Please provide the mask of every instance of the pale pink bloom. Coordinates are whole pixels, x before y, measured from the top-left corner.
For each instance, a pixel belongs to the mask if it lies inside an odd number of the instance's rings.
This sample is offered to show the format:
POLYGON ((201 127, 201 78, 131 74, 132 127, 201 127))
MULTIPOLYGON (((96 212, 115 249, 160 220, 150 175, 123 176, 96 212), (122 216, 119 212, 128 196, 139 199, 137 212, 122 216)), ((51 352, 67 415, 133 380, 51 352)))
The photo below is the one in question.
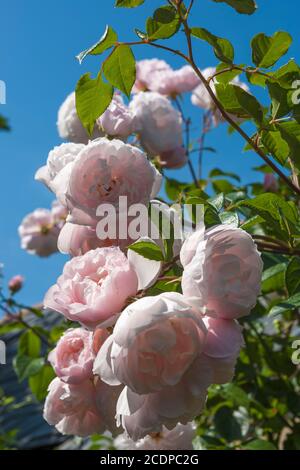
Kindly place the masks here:
MULTIPOLYGON (((212 319, 204 316, 204 322, 207 328, 207 334, 204 347, 177 384, 168 386, 159 391, 142 395, 134 392, 127 386, 121 392, 117 405, 117 421, 134 441, 142 438, 151 433, 161 433, 166 425, 167 429, 172 429, 179 423, 186 424, 200 414, 205 405, 207 390, 211 384, 223 384, 232 380, 236 362, 243 340, 240 326, 233 320, 212 319)), ((107 342, 103 347, 104 353, 109 357, 107 349, 107 342)), ((102 367, 103 380, 107 381, 106 372, 102 367)), ((97 366, 98 355, 95 365, 97 366)))
POLYGON ((148 92, 135 95, 129 106, 134 116, 135 124, 135 130, 143 147, 149 154, 152 158, 158 156, 165 167, 170 168, 183 166, 186 162, 186 154, 183 149, 182 130, 182 119, 180 113, 175 109, 167 98, 155 92, 148 92))
POLYGON ((128 107, 124 103, 123 98, 119 95, 115 94, 110 105, 97 121, 97 122, 106 135, 112 136, 126 139, 133 131, 133 118, 131 113, 128 107))
POLYGON ((128 436, 124 433, 117 437, 114 441, 114 445, 117 450, 192 450, 193 448, 192 442, 195 436, 195 426, 192 422, 185 425, 179 424, 173 429, 169 430, 164 426, 162 432, 149 435, 135 442, 128 436))
POLYGON ((267 173, 266 175, 265 173, 263 187, 265 191, 270 192, 277 192, 279 188, 278 182, 275 176, 271 173, 267 173))
POLYGON ((66 204, 65 195, 71 170, 75 160, 80 151, 84 149, 86 145, 71 143, 65 143, 55 147, 49 153, 46 165, 40 168, 37 171, 35 175, 35 179, 45 184, 57 197, 65 206, 66 204))
POLYGON ((173 97, 183 93, 192 91, 200 82, 199 78, 193 69, 190 65, 186 65, 181 68, 177 70, 168 70, 158 71, 153 74, 153 78, 151 82, 151 90, 157 92, 161 94, 166 95, 173 97))
POLYGON ((97 354, 110 334, 107 329, 101 328, 96 328, 93 334, 92 348, 95 355, 97 355, 97 354))
MULTIPOLYGON (((60 107, 58 112, 57 125, 58 133, 61 138, 70 142, 87 144, 89 140, 89 136, 87 132, 84 128, 78 116, 76 108, 75 92, 72 92, 65 100, 60 107)), ((92 139, 103 136, 103 134, 97 126, 95 126, 93 134, 92 139)))
POLYGON ((90 332, 82 328, 68 329, 59 340, 55 349, 50 352, 48 359, 52 366, 57 376, 64 382, 71 384, 78 384, 92 377, 93 362, 95 357, 93 349, 93 334, 90 332))
POLYGON ((71 223, 66 223, 59 234, 58 243, 58 248, 61 253, 68 254, 72 256, 80 256, 91 250, 101 247, 117 246, 123 250, 124 250, 134 241, 129 238, 125 239, 121 239, 117 237, 113 239, 108 238, 103 240, 98 237, 95 228, 89 226, 79 225, 71 223))
POLYGON ((57 200, 56 200, 52 202, 51 212, 54 219, 57 225, 60 225, 62 229, 63 228, 66 222, 67 214, 68 216, 68 211, 66 207, 57 200))
POLYGON ((94 373, 98 374, 107 383, 113 385, 120 383, 127 385, 138 394, 143 394, 161 390, 165 387, 177 384, 204 347, 206 329, 200 315, 195 312, 185 301, 182 295, 177 293, 165 293, 154 297, 144 297, 131 304, 123 311, 116 324, 112 334, 103 345, 95 361, 94 368, 94 373))
POLYGON ((24 282, 24 277, 20 275, 15 275, 9 280, 8 285, 9 290, 13 293, 15 293, 21 290, 23 286, 24 282))
POLYGON ((132 89, 132 93, 137 93, 143 91, 152 90, 153 75, 157 72, 167 71, 171 71, 171 68, 165 61, 157 59, 147 59, 136 62, 136 81, 132 89))
POLYGON ((181 250, 181 261, 184 268, 182 279, 182 292, 194 306, 209 316, 231 319, 238 318, 248 314, 255 305, 260 291, 263 264, 260 255, 252 238, 249 234, 241 229, 228 225, 219 225, 204 231, 200 230, 191 235, 184 243, 181 250))
MULTIPOLYGON (((224 119, 218 108, 216 106, 210 95, 202 82, 194 89, 191 99, 192 104, 205 110, 211 111, 213 120, 215 126, 224 121, 224 119)), ((202 74, 206 80, 210 79, 216 72, 216 68, 212 67, 208 67, 202 71, 202 74)), ((239 80, 239 77, 235 77, 230 83, 240 87, 246 91, 250 91, 247 85, 239 80)), ((216 95, 216 90, 215 85, 217 82, 216 78, 209 81, 210 87, 214 94, 216 95)), ((229 114, 235 121, 239 122, 241 119, 234 115, 229 114)))
POLYGON ((120 196, 127 196, 127 206, 137 203, 148 205, 157 181, 157 172, 155 168, 147 159, 145 153, 135 147, 116 139, 111 141, 105 138, 101 138, 89 143, 78 155, 71 172, 66 196, 68 207, 71 213, 68 220, 73 223, 93 226, 97 225, 97 207, 105 203, 111 204, 118 208, 120 196))
POLYGON ((102 395, 107 400, 111 397, 110 392, 110 387, 100 382, 95 386, 91 380, 87 380, 76 385, 72 384, 66 384, 57 377, 49 384, 48 394, 44 407, 44 419, 51 425, 55 426, 58 431, 65 435, 74 435, 82 437, 87 437, 95 433, 100 434, 109 428, 110 424, 105 415, 99 407, 97 401, 97 397, 102 395))
POLYGON ((57 244, 58 237, 61 229, 61 224, 53 216, 52 211, 45 209, 37 209, 25 217, 18 229, 19 235, 21 239, 21 247, 29 253, 31 254, 35 254, 41 257, 46 257, 58 251, 57 244))
POLYGON ((138 285, 138 279, 135 271, 124 254, 116 247, 108 247, 89 251, 82 256, 73 258, 65 264, 62 275, 58 279, 56 284, 49 289, 44 300, 44 306, 59 312, 71 321, 77 321, 88 328, 93 329, 107 322, 109 324, 114 322, 117 315, 121 312, 128 298, 136 294, 138 285))
POLYGON ((244 344, 241 326, 234 320, 225 320, 220 318, 204 317, 203 320, 207 330, 206 343, 201 357, 199 358, 199 362, 211 368, 212 373, 211 382, 214 384, 223 384, 229 382, 233 379, 236 362, 239 355, 240 351, 244 344))

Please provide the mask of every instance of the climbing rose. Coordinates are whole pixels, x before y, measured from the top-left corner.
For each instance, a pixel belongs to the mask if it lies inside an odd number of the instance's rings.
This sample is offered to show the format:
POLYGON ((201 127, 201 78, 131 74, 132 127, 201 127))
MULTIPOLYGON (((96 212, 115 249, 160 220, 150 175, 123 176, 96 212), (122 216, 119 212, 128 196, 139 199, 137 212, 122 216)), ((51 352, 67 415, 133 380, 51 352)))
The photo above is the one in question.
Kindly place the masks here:
POLYGON ((63 213, 66 218, 66 209, 59 206, 54 203, 52 210, 44 209, 37 209, 25 217, 18 229, 19 234, 21 241, 21 247, 29 253, 31 254, 35 254, 41 257, 46 257, 58 251, 57 242, 59 234, 65 222, 65 218, 63 218, 63 213))
POLYGON ((77 384, 92 377, 92 373, 94 358, 95 356, 93 350, 93 334, 90 332, 82 328, 68 329, 59 340, 54 350, 49 354, 48 358, 57 376, 64 382, 71 384, 77 384))
POLYGON ((177 384, 204 347, 206 329, 200 315, 194 312, 190 306, 186 304, 182 295, 175 293, 165 293, 158 296, 142 298, 130 305, 123 311, 116 324, 113 333, 107 340, 97 356, 94 366, 94 371, 107 383, 113 385, 120 383, 127 385, 136 393, 143 394, 158 391, 168 386, 177 384))
POLYGON ((186 163, 186 153, 183 148, 182 133, 182 119, 179 112, 175 109, 167 98, 155 92, 148 92, 135 95, 129 106, 133 114, 135 122, 135 130, 139 137, 141 144, 146 151, 153 157, 159 156, 161 163, 168 168, 178 168, 182 166, 186 163))
POLYGON ((243 230, 229 225, 218 225, 205 231, 199 230, 193 233, 183 244, 180 256, 184 270, 182 278, 182 290, 184 295, 190 298, 191 303, 207 315, 228 319, 233 319, 249 314, 250 310, 255 306, 260 290, 262 270, 263 264, 259 253, 251 236, 243 230))
POLYGON ((44 418, 50 425, 54 425, 59 432, 65 435, 74 435, 82 437, 87 437, 95 433, 100 434, 108 430, 115 430, 111 428, 111 421, 106 414, 106 410, 99 406, 99 397, 106 402, 114 402, 113 396, 110 387, 100 381, 95 385, 89 379, 76 385, 63 383, 59 378, 55 378, 49 385, 48 392, 44 407, 44 418))
POLYGON ((126 105, 125 105, 121 95, 115 94, 111 103, 107 109, 97 121, 99 125, 102 129, 107 135, 122 138, 127 138, 133 131, 133 118, 131 113, 126 105))
POLYGON ((120 196, 127 196, 127 206, 137 203, 148 205, 150 199, 153 195, 153 187, 158 191, 157 180, 157 169, 148 161, 144 152, 133 146, 116 139, 111 141, 105 138, 101 138, 89 143, 78 155, 70 173, 66 197, 70 213, 69 221, 81 225, 89 225, 95 227, 97 223, 97 207, 105 203, 111 204, 118 208, 120 196))
POLYGON ((65 197, 68 181, 71 169, 77 156, 86 146, 82 144, 69 143, 65 143, 55 147, 49 153, 46 165, 39 168, 35 175, 35 179, 45 184, 57 197, 63 204, 66 204, 65 197))
POLYGON ((191 422, 186 425, 179 424, 171 431, 164 426, 162 432, 149 435, 135 442, 129 437, 125 433, 117 437, 114 441, 114 445, 117 450, 192 450, 193 448, 192 441, 195 435, 195 425, 191 422))
POLYGON ((166 70, 154 72, 153 77, 151 89, 161 94, 170 96, 175 97, 179 94, 192 91, 200 82, 200 80, 190 65, 186 65, 181 68, 177 70, 166 70))
POLYGON ((93 329, 105 322, 112 323, 124 306, 128 297, 135 295, 137 291, 138 279, 135 271, 124 254, 116 247, 108 247, 89 251, 85 254, 74 258, 65 264, 62 275, 58 279, 56 284, 49 289, 44 300, 44 306, 59 312, 71 321, 77 321, 88 328, 93 329))
POLYGON ((136 80, 131 93, 138 93, 142 91, 152 90, 153 77, 156 72, 160 72, 171 71, 171 68, 165 61, 156 59, 148 59, 144 60, 136 62, 136 80))
POLYGON ((20 275, 15 275, 9 280, 8 285, 9 290, 13 293, 16 293, 22 289, 24 282, 24 277, 20 275))
MULTIPOLYGON (((67 96, 67 97, 60 107, 58 112, 57 125, 59 136, 63 139, 70 142, 87 144, 89 140, 89 137, 80 120, 77 113, 76 108, 75 92, 73 92, 67 96)), ((97 126, 95 126, 93 134, 92 139, 103 136, 103 134, 97 126)))

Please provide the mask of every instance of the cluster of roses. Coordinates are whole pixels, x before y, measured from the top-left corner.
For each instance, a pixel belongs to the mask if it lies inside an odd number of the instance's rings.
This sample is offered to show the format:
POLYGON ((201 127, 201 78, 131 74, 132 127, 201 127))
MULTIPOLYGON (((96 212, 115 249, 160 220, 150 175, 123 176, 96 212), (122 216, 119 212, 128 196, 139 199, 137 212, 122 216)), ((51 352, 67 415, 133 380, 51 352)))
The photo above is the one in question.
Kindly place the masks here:
MULTIPOLYGON (((163 61, 151 60, 138 63, 134 97, 128 107, 117 94, 106 112, 98 119, 92 140, 88 141, 76 112, 74 94, 70 95, 59 111, 58 126, 61 136, 71 141, 54 148, 50 153, 46 165, 37 172, 36 179, 43 182, 56 196, 61 216, 60 233, 54 232, 60 251, 71 255, 55 285, 50 288, 44 299, 45 307, 60 313, 73 322, 79 322, 81 327, 68 329, 48 357, 57 376, 50 385, 44 411, 45 419, 64 434, 87 436, 107 430, 116 435, 124 431, 127 437, 118 445, 129 448, 153 447, 162 437, 165 446, 191 446, 192 420, 203 410, 209 385, 227 383, 233 377, 236 360, 243 342, 241 329, 236 319, 250 312, 259 295, 262 267, 260 256, 250 235, 237 227, 222 225, 206 230, 200 227, 176 247, 183 270, 181 283, 182 293, 166 292, 156 296, 145 296, 146 290, 156 282, 164 268, 160 261, 146 259, 132 250, 125 251, 131 240, 110 239, 100 240, 95 232, 99 217, 98 208, 106 204, 118 206, 120 196, 126 196, 128 206, 140 203, 147 206, 160 189, 161 176, 149 158, 157 158, 161 166, 175 168, 185 164, 186 154, 182 142, 181 117, 169 99, 185 91, 194 90, 192 101, 198 95, 207 100, 207 94, 190 66, 174 71, 163 61), (127 142, 132 133, 136 134, 137 141, 127 142)), ((35 220, 23 221, 20 231, 24 247, 38 253, 36 235, 40 221, 41 237, 48 237, 54 225, 39 213, 35 220)))
MULTIPOLYGON (((187 160, 182 137, 182 115, 174 106, 177 97, 186 92, 192 92, 191 102, 208 112, 216 125, 221 121, 221 116, 204 86, 200 81, 191 66, 185 66, 178 70, 174 70, 163 60, 151 59, 137 62, 137 76, 133 91, 133 98, 127 106, 120 95, 116 93, 109 107, 96 123, 92 138, 97 139, 105 136, 122 140, 112 142, 111 146, 103 141, 88 146, 89 138, 77 115, 75 100, 75 92, 69 95, 59 110, 57 125, 60 137, 69 142, 53 149, 49 154, 46 165, 37 172, 36 179, 45 183, 56 195, 58 200, 56 204, 61 206, 62 215, 59 226, 47 209, 38 209, 24 218, 19 229, 22 247, 29 252, 41 256, 48 256, 58 250, 76 255, 100 245, 96 236, 93 223, 81 219, 75 227, 74 222, 79 220, 79 216, 68 218, 74 225, 67 224, 59 241, 58 236, 64 220, 64 207, 72 205, 73 191, 69 194, 66 187, 75 160, 85 160, 87 155, 97 152, 103 152, 117 154, 117 162, 113 165, 111 156, 109 166, 118 166, 121 160, 127 165, 132 153, 136 153, 136 149, 130 150, 121 144, 130 138, 140 145, 150 158, 155 159, 161 167, 172 168, 179 168, 186 164, 187 160)), ((124 172, 123 166, 117 170, 113 168, 101 168, 102 178, 99 183, 104 198, 114 192, 115 180, 123 172, 125 184, 131 184, 130 173, 137 168, 129 165, 124 172)), ((207 68, 201 72, 207 78, 213 77, 216 72, 215 68, 207 68)), ((75 181, 75 175, 72 179, 72 187, 81 185, 82 181, 75 181)), ((134 183, 138 192, 139 177, 144 176, 138 173, 134 183)), ((215 79, 211 79, 210 84, 213 91, 215 90, 215 79)), ((236 77, 235 83, 245 88, 245 84, 239 82, 236 77)), ((119 239, 117 244, 123 244, 119 239)), ((102 161, 102 166, 107 165, 102 161)))

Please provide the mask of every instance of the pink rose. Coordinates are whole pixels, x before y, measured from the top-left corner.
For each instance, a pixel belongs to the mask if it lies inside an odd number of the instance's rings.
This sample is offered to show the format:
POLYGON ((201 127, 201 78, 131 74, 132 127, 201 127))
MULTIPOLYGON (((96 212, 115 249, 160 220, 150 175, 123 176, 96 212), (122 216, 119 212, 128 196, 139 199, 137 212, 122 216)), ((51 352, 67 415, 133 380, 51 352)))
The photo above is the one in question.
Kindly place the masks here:
POLYGON ((51 211, 46 209, 37 209, 25 217, 18 229, 19 235, 21 239, 21 247, 29 253, 31 254, 35 254, 41 257, 46 257, 58 251, 57 244, 58 237, 62 226, 62 221, 58 221, 51 211))
POLYGON ((136 64, 136 81, 132 89, 132 93, 137 93, 148 90, 152 90, 152 86, 153 76, 156 72, 167 71, 171 71, 171 68, 165 61, 156 59, 145 59, 147 60, 138 61, 136 64))
POLYGON ((134 241, 130 239, 121 239, 117 237, 116 239, 110 239, 108 238, 104 240, 98 238, 97 233, 95 228, 88 226, 78 225, 70 223, 66 223, 59 234, 58 243, 58 248, 61 253, 69 254, 72 256, 79 256, 84 254, 91 250, 101 247, 117 246, 124 250, 134 241))
MULTIPOLYGON (((76 109, 75 96, 75 92, 69 94, 59 109, 58 114, 57 124, 58 132, 61 138, 70 142, 87 144, 89 140, 89 137, 80 120, 77 113, 76 109)), ((96 125, 94 131, 92 138, 102 137, 100 136, 104 135, 96 125)))
POLYGON ((135 130, 139 137, 142 146, 152 157, 159 156, 164 166, 170 168, 182 166, 186 163, 185 151, 179 149, 183 146, 182 135, 182 119, 179 112, 175 109, 167 98, 155 92, 148 92, 135 95, 129 106, 135 121, 135 130))
POLYGON ((92 142, 81 151, 77 157, 70 175, 66 197, 71 214, 69 218, 69 222, 85 225, 95 226, 97 222, 96 214, 98 206, 105 203, 111 204, 118 208, 120 196, 127 196, 127 206, 137 203, 148 205, 151 196, 153 196, 152 190, 156 183, 157 173, 154 167, 147 159, 146 155, 139 149, 116 139, 111 141, 106 138, 102 138, 92 142))
POLYGON ((255 305, 260 291, 263 264, 259 253, 253 240, 249 234, 241 229, 228 225, 219 225, 204 231, 200 230, 191 235, 184 243, 181 250, 181 261, 184 268, 182 279, 182 289, 183 293, 195 307, 200 309, 205 314, 226 319, 234 319, 248 314, 255 305))
POLYGON ((177 384, 204 347, 206 329, 201 318, 184 300, 183 295, 176 293, 165 293, 155 297, 145 297, 128 306, 122 313, 115 326, 112 334, 103 345, 95 361, 94 368, 94 373, 99 374, 102 379, 109 384, 114 385, 121 383, 127 385, 138 394, 143 394, 158 391, 168 386, 177 384))
POLYGON ((117 437, 114 441, 114 445, 117 450, 192 450, 193 448, 192 442, 195 435, 196 426, 192 422, 185 425, 179 424, 173 429, 169 430, 164 426, 161 433, 153 433, 135 442, 129 437, 125 433, 117 437))
POLYGON ((124 103, 122 97, 119 95, 115 94, 114 98, 109 106, 99 119, 97 121, 99 125, 107 135, 112 136, 116 136, 120 138, 126 138, 132 134, 133 130, 133 118, 128 108, 124 103))
POLYGON ((192 91, 200 82, 199 78, 193 69, 190 65, 186 65, 181 68, 177 70, 166 70, 155 72, 153 75, 153 77, 151 89, 161 94, 170 96, 175 97, 179 94, 192 91))
POLYGON ((8 285, 9 290, 13 293, 16 293, 22 289, 24 282, 24 277, 20 275, 15 275, 9 280, 8 285))
POLYGON ((54 369, 57 376, 64 382, 71 384, 78 384, 92 377, 93 364, 95 356, 93 350, 93 334, 90 332, 82 328, 68 329, 59 340, 55 349, 49 354, 48 359, 54 369))
POLYGON ((136 272, 120 249, 116 247, 108 247, 89 251, 82 256, 76 257, 66 263, 62 274, 58 279, 56 284, 49 289, 44 300, 44 306, 61 313, 70 320, 77 321, 88 328, 92 329, 106 322, 110 323, 121 311, 129 297, 137 294, 138 280, 136 272))
POLYGON ((65 196, 70 173, 75 160, 80 151, 84 149, 86 145, 71 143, 65 143, 55 147, 49 153, 46 165, 39 168, 35 175, 35 179, 45 184, 56 196, 64 205, 66 205, 65 196))
POLYGON ((44 418, 50 425, 54 425, 59 432, 65 435, 74 435, 82 437, 87 437, 95 433, 100 434, 109 428, 110 424, 107 420, 105 414, 101 413, 97 401, 97 396, 103 395, 107 400, 113 396, 110 393, 110 387, 100 382, 95 386, 92 381, 88 380, 76 385, 63 383, 59 378, 55 378, 49 385, 49 392, 44 405, 44 418))

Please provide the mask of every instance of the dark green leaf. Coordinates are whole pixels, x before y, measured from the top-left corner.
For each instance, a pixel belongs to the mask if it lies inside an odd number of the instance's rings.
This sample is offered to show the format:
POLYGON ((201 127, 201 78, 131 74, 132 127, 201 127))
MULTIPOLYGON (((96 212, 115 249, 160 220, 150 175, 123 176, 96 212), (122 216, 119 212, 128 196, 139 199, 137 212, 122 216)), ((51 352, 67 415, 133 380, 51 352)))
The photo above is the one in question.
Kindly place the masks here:
POLYGON ((116 44, 118 38, 116 33, 111 27, 107 26, 106 27, 105 32, 98 42, 89 48, 83 51, 75 57, 79 60, 80 65, 84 59, 85 59, 87 55, 99 55, 116 44))
POLYGON ((256 439, 244 445, 242 448, 246 450, 256 450, 254 451, 262 450, 266 451, 270 450, 277 450, 273 443, 266 441, 267 440, 256 439))
POLYGON ((91 79, 89 72, 81 77, 76 86, 76 107, 78 115, 84 127, 90 136, 92 135, 97 118, 102 115, 109 105, 113 95, 113 87, 109 84, 105 83, 100 75, 95 79, 91 79))
POLYGON ((191 34, 199 39, 203 40, 207 42, 214 48, 214 52, 217 58, 223 62, 228 63, 232 63, 234 58, 234 50, 232 44, 226 39, 218 37, 214 35, 204 28, 195 27, 191 29, 191 34))
POLYGON ((44 400, 47 394, 48 387, 51 381, 55 378, 55 374, 51 366, 47 365, 44 365, 37 374, 29 378, 29 385, 32 392, 39 401, 44 400))
POLYGON ((223 172, 225 171, 218 169, 220 168, 215 168, 211 170, 209 174, 209 178, 214 178, 220 176, 226 176, 234 179, 239 182, 240 182, 240 178, 237 174, 230 172, 223 172))
POLYGON ((287 267, 285 279, 286 285, 288 291, 290 296, 292 296, 297 293, 300 292, 300 258, 298 257, 293 257, 289 263, 287 267))
POLYGON ((251 15, 255 12, 257 7, 256 4, 254 0, 212 0, 218 3, 226 3, 237 11, 238 13, 251 15))
POLYGON ((252 59, 257 67, 266 68, 272 67, 288 50, 292 42, 292 38, 288 33, 279 31, 275 33, 272 37, 267 36, 263 33, 258 34, 253 38, 251 43, 252 49, 252 59))
MULTIPOLYGON (((216 76, 216 78, 217 82, 226 84, 227 83, 231 82, 238 76, 242 73, 242 70, 235 69, 231 70, 227 70, 231 68, 227 66, 229 65, 225 63, 221 63, 216 67, 216 72, 220 74, 216 76)), ((243 64, 238 67, 243 67, 243 64)))
POLYGON ((285 279, 286 263, 279 263, 267 269, 263 272, 262 279, 262 293, 268 293, 273 292, 285 288, 285 279))
POLYGON ((131 92, 132 87, 135 81, 136 75, 135 59, 130 47, 126 45, 121 45, 116 48, 104 63, 103 66, 103 72, 106 78, 110 83, 112 85, 117 88, 123 92, 129 97, 131 92))
POLYGON ((173 7, 169 6, 165 6, 157 9, 154 13, 153 18, 151 17, 147 18, 146 28, 149 40, 166 39, 171 37, 179 30, 180 24, 180 18, 176 11, 173 7))
POLYGON ((13 362, 14 369, 17 375, 20 382, 27 378, 28 378, 37 374, 43 366, 45 362, 44 358, 32 358, 25 355, 17 355, 13 362))
POLYGON ((230 84, 221 84, 218 83, 215 85, 216 89, 217 96, 223 106, 228 113, 234 114, 240 117, 249 117, 249 115, 244 109, 239 102, 236 94, 234 85, 230 84))
POLYGON ((261 140, 264 146, 267 150, 280 164, 284 166, 288 157, 290 152, 289 147, 286 141, 281 137, 281 133, 278 131, 263 131, 261 134, 261 140))
POLYGON ((164 261, 164 256, 162 252, 160 247, 155 243, 150 241, 148 241, 142 240, 144 241, 139 241, 134 243, 127 248, 130 249, 134 251, 140 255, 148 259, 158 261, 164 261))
POLYGON ((146 1, 144 0, 116 0, 115 5, 115 7, 119 7, 132 8, 137 7, 141 5, 146 1))
POLYGON ((28 330, 22 334, 19 340, 18 351, 18 355, 25 355, 31 358, 36 358, 40 356, 41 348, 41 341, 39 337, 31 330, 28 330))
POLYGON ((263 118, 263 111, 262 107, 255 97, 249 93, 239 86, 233 85, 235 94, 239 104, 244 109, 246 113, 253 117, 256 121, 261 122, 262 122, 263 118))
POLYGON ((269 313, 270 316, 277 316, 286 312, 290 310, 294 310, 300 307, 300 294, 298 291, 298 293, 290 297, 286 300, 281 302, 273 307, 271 309, 269 313))

